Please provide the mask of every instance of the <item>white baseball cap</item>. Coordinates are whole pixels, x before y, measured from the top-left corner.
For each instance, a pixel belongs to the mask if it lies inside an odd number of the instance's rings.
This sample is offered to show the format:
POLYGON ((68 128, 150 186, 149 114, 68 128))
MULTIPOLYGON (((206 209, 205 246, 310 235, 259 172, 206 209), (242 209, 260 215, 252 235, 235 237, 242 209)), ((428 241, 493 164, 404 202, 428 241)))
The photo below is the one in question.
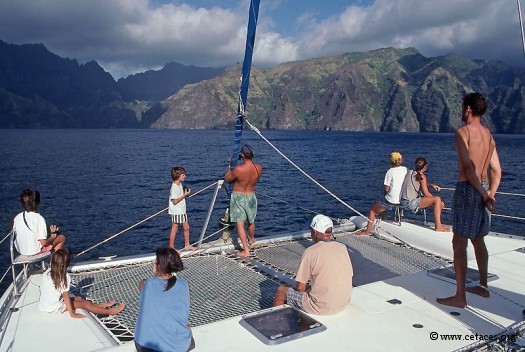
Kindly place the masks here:
POLYGON ((326 233, 326 231, 329 227, 333 229, 333 224, 332 220, 328 217, 324 215, 318 214, 312 220, 310 227, 314 229, 314 230, 322 233, 326 233))

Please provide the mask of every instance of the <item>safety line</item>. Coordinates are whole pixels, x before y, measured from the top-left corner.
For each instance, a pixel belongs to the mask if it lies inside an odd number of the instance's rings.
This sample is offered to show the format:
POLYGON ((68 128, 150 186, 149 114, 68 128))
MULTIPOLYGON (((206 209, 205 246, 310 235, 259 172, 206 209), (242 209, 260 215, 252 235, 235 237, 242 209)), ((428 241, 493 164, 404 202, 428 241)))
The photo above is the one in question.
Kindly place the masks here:
MULTIPOLYGON (((105 243, 126 232, 151 219, 152 218, 166 211, 169 207, 167 207, 163 209, 134 224, 127 228, 109 237, 102 241, 75 255, 75 258, 105 243)), ((189 196, 187 197, 190 198, 202 192, 217 184, 220 181, 215 181, 215 182, 209 185, 189 196)))

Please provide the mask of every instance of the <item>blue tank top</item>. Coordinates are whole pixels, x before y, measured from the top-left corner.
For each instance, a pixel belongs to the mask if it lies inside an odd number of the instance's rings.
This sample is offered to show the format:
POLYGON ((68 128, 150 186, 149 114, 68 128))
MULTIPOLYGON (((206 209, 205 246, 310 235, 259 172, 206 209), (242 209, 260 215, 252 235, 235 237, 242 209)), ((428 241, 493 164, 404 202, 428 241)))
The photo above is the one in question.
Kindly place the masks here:
POLYGON ((135 328, 135 341, 142 346, 160 351, 186 351, 190 345, 192 336, 190 328, 187 325, 189 321, 189 310, 190 306, 188 281, 178 278, 174 286, 169 291, 164 291, 167 281, 159 277, 154 277, 146 280, 140 296, 140 301, 139 305, 140 309, 135 328))

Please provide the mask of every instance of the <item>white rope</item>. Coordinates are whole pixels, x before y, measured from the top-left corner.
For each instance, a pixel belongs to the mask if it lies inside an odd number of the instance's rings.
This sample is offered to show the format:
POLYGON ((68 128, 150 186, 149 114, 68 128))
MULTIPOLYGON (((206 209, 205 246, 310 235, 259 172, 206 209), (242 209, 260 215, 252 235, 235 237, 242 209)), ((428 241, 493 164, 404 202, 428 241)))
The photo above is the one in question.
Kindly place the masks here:
MULTIPOLYGON (((115 234, 96 244, 81 252, 75 256, 75 258, 101 245, 128 231, 147 221, 156 216, 168 210, 168 207, 165 208, 134 224, 127 228, 115 234)), ((220 181, 215 181, 215 182, 209 185, 189 196, 187 197, 190 198, 202 192, 217 184, 220 181)))
POLYGON ((512 216, 505 215, 492 213, 491 216, 506 218, 510 219, 521 220, 525 220, 525 218, 522 217, 512 216))
POLYGON ((0 244, 4 242, 11 234, 11 232, 9 232, 0 242, 0 244))
POLYGON ((361 213, 345 202, 325 187, 303 170, 296 164, 284 154, 265 137, 261 133, 258 129, 249 122, 247 118, 245 120, 253 131, 254 131, 265 141, 279 154, 293 166, 309 179, 326 192, 342 204, 353 211, 359 215, 364 217, 368 219, 366 216, 361 213))
MULTIPOLYGON (((525 220, 525 218, 521 217, 505 215, 501 214, 493 213, 491 213, 491 216, 498 217, 506 218, 510 219, 519 220, 525 220)), ((449 208, 446 207, 442 209, 445 210, 449 210, 451 211, 453 209, 449 208)))
POLYGON ((305 211, 313 214, 317 214, 319 212, 309 209, 299 206, 278 198, 262 193, 258 191, 257 190, 257 195, 261 195, 265 197, 269 198, 282 203, 292 206, 305 211))
MULTIPOLYGON (((12 264, 8 266, 8 267, 0 279, 0 282, 2 282, 6 276, 7 274, 10 270, 12 266, 12 264)), ((15 284, 14 282, 13 285, 15 284)))
MULTIPOLYGON (((496 194, 507 195, 514 196, 525 197, 525 194, 512 193, 504 192, 496 192, 496 194)), ((455 189, 453 188, 449 188, 441 187, 441 190, 446 190, 455 191, 455 189)))

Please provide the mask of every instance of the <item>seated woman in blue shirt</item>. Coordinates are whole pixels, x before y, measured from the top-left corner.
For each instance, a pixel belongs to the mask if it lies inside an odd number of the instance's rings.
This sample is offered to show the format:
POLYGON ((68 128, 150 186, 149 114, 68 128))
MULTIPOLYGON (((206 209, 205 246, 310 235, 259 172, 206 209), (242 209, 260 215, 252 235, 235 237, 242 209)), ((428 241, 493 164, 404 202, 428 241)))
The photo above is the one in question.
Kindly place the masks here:
POLYGON ((166 247, 156 250, 156 260, 153 267, 154 277, 141 281, 138 288, 141 292, 139 305, 140 309, 135 328, 135 345, 138 352, 159 351, 191 351, 195 346, 189 322, 189 314, 190 302, 188 281, 176 277, 176 273, 183 269, 183 262, 175 249, 166 247))

